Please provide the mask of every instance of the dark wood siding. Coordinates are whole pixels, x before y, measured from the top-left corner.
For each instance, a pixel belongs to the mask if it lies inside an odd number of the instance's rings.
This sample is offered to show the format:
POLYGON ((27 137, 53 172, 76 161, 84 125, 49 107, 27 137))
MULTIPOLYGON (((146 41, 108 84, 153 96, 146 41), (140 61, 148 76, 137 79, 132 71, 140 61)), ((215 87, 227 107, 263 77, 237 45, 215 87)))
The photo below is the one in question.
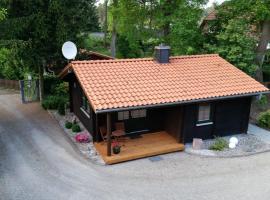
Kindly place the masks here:
POLYGON ((215 115, 214 134, 218 136, 224 136, 241 133, 245 133, 247 131, 249 115, 250 107, 250 103, 251 99, 249 98, 240 98, 242 99, 237 99, 225 101, 218 102, 216 106, 215 115))
POLYGON ((181 132, 182 128, 183 112, 182 106, 175 106, 177 107, 172 107, 168 109, 166 109, 166 115, 164 115, 164 127, 166 131, 167 132, 175 138, 176 138, 178 142, 182 142, 182 136, 181 132))
POLYGON ((211 102, 213 115, 212 118, 213 124, 201 126, 196 126, 197 122, 198 108, 198 104, 192 104, 184 106, 184 111, 185 109, 183 128, 184 142, 192 142, 192 139, 195 138, 209 139, 215 136, 223 136, 235 134, 246 133, 248 125, 250 108, 251 101, 251 97, 246 97, 244 98, 238 98, 227 100, 223 100, 211 102))
MULTIPOLYGON (((148 117, 128 120, 124 120, 127 133, 139 130, 148 130, 151 132, 164 130, 176 138, 180 142, 191 142, 193 138, 198 138, 207 139, 212 138, 215 136, 223 136, 235 134, 246 133, 248 125, 251 100, 251 97, 237 98, 226 100, 215 101, 211 102, 212 108, 212 118, 213 124, 201 126, 196 126, 198 114, 198 103, 164 108, 155 108, 147 109, 147 116, 148 117)), ((83 92, 80 85, 74 75, 73 78, 69 78, 71 97, 70 95, 71 108, 75 114, 80 120, 91 134, 95 141, 99 139, 98 134, 98 126, 106 126, 105 114, 98 114, 98 121, 96 124, 97 116, 91 108, 90 120, 81 109, 83 92)), ((117 111, 112 114, 112 127, 114 130, 114 124, 117 120, 117 111)))
POLYGON ((71 95, 71 99, 70 101, 71 105, 70 105, 74 113, 79 119, 83 124, 88 131, 93 137, 94 141, 96 141, 96 132, 95 123, 96 117, 94 112, 92 108, 91 109, 90 118, 87 117, 85 113, 81 110, 82 101, 82 97, 83 93, 82 89, 78 81, 74 78, 69 79, 69 87, 71 95))

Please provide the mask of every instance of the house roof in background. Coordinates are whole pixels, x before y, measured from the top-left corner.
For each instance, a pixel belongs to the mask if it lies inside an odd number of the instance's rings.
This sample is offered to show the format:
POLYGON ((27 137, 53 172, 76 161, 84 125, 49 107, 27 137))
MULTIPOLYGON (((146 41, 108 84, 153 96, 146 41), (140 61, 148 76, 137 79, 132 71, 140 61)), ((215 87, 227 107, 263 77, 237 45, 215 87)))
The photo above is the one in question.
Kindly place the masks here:
MULTIPOLYGON (((110 60, 114 59, 113 57, 103 54, 93 51, 89 51, 85 49, 79 49, 79 55, 78 55, 79 57, 84 56, 84 60, 110 60)), ((59 74, 58 76, 61 78, 67 75, 68 72, 70 68, 69 66, 71 65, 67 65, 59 74)))
POLYGON ((203 20, 208 21, 215 20, 217 18, 216 14, 217 16, 217 12, 214 8, 214 10, 210 11, 207 15, 203 20))
POLYGON ((100 53, 94 51, 90 51, 85 49, 80 49, 79 51, 79 55, 80 54, 88 55, 90 58, 88 59, 94 60, 98 60, 96 59, 102 60, 107 60, 114 59, 113 57, 100 53), (91 57, 94 57, 95 59, 91 59, 91 57))
POLYGON ((166 64, 157 63, 153 58, 133 59, 100 60, 92 61, 73 61, 67 68, 73 70, 95 112, 102 112, 110 109, 122 109, 134 107, 149 106, 167 104, 177 104, 201 100, 243 95, 251 96, 262 92, 266 92, 269 90, 258 82, 217 55, 215 54, 206 55, 184 56, 170 57, 170 63, 166 64))

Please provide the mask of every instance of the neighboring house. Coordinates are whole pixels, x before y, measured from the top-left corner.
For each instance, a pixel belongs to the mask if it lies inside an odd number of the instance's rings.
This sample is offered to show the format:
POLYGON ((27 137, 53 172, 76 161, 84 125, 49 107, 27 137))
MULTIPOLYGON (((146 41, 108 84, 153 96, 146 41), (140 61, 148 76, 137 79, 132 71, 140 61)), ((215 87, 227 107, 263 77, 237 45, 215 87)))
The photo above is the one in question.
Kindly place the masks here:
POLYGON ((200 27, 205 33, 209 31, 209 22, 211 22, 217 19, 217 11, 214 9, 210 11, 203 19, 200 25, 200 27))
MULTIPOLYGON (((89 51, 85 49, 79 49, 78 55, 76 56, 76 60, 109 60, 114 59, 113 57, 103 54, 93 51, 89 51)), ((47 71, 54 74, 54 73, 58 74, 59 73, 63 70, 63 68, 59 68, 59 65, 54 64, 54 65, 47 67, 46 71, 47 71)))
POLYGON ((123 59, 87 61, 72 61, 59 76, 69 82, 71 111, 75 113, 91 134, 96 142, 102 141, 100 127, 107 127, 107 155, 111 156, 111 134, 114 129, 115 122, 124 122, 126 134, 142 133, 146 134, 158 131, 163 131, 175 138, 176 143, 189 143, 195 138, 207 139, 216 136, 224 136, 243 133, 247 132, 252 97, 268 92, 267 88, 226 61, 216 54, 204 55, 181 56, 169 57, 169 47, 159 45, 155 50, 155 58, 123 59))
POLYGON ((80 48, 79 53, 76 59, 77 60, 83 60, 81 59, 88 60, 107 60, 114 59, 113 57, 103 54, 93 51, 89 51, 85 49, 81 49, 80 48))

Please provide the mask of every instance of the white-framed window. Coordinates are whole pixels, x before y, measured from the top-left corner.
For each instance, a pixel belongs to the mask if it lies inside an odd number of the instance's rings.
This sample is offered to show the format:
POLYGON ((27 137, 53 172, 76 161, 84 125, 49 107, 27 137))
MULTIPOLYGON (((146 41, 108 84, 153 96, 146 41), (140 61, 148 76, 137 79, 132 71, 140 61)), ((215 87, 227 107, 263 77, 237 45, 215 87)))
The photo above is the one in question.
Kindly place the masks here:
POLYGON ((207 122, 211 121, 211 105, 206 103, 202 103, 204 104, 199 104, 198 113, 198 121, 199 123, 203 122, 207 122))
POLYGON ((120 111, 122 112, 118 112, 118 120, 125 120, 129 119, 129 111, 120 111))
POLYGON ((131 113, 131 117, 134 118, 142 118, 147 116, 147 111, 144 109, 140 110, 132 110, 131 113))
POLYGON ((81 109, 89 115, 90 118, 91 109, 90 111, 90 105, 88 101, 88 100, 84 94, 82 94, 82 102, 81 109))

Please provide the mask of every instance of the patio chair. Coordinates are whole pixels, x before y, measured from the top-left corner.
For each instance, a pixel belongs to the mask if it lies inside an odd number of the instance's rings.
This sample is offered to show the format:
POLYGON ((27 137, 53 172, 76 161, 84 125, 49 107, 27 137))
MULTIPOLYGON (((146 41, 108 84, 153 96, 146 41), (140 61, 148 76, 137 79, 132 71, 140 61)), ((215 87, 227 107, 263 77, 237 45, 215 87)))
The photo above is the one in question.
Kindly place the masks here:
MULTIPOLYGON (((119 139, 121 137, 125 135, 125 128, 124 123, 115 123, 115 131, 112 132, 112 137, 116 138, 114 139, 119 139)), ((100 128, 99 126, 99 129, 101 136, 103 140, 103 141, 107 141, 107 131, 105 126, 101 126, 100 128)))
POLYGON ((103 140, 103 141, 107 141, 107 134, 106 127, 102 126, 99 128, 101 136, 103 140))
POLYGON ((115 131, 112 132, 112 136, 116 138, 116 139, 120 139, 121 137, 125 136, 126 132, 125 131, 125 126, 123 122, 119 122, 115 123, 115 131))

